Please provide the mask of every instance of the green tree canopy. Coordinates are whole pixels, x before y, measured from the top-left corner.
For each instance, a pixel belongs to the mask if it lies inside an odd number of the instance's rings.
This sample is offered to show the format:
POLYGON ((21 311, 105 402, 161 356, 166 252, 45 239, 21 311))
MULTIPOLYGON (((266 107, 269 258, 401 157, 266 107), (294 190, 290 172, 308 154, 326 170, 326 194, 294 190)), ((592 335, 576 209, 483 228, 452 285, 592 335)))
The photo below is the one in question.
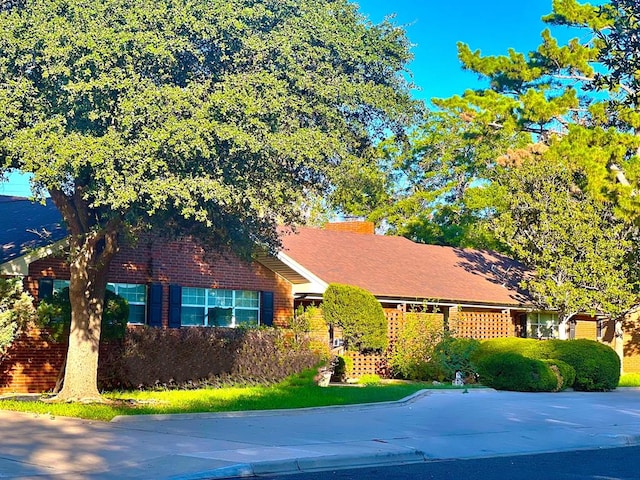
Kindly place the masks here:
POLYGON ((638 22, 640 8, 635 0, 614 0, 599 7, 579 3, 575 0, 553 0, 553 13, 542 19, 553 26, 568 26, 585 31, 586 36, 571 39, 566 45, 560 45, 548 29, 542 32, 542 42, 538 49, 525 55, 512 50, 506 56, 482 56, 479 50, 473 51, 465 44, 459 43, 459 57, 464 67, 489 80, 491 88, 483 90, 468 90, 461 96, 435 101, 437 105, 458 111, 498 130, 529 132, 534 140, 548 145, 573 164, 584 170, 587 180, 585 186, 596 199, 610 198, 615 200, 618 214, 636 220, 640 213, 640 197, 635 195, 640 179, 638 156, 640 144, 640 59, 638 53, 638 22))
POLYGON ((142 0, 134 3, 121 0, 25 0, 0 12, 0 174, 15 169, 33 174, 33 189, 36 196, 48 191, 68 226, 72 322, 65 380, 58 399, 99 398, 96 386, 97 353, 108 266, 123 238, 144 228, 156 227, 155 232, 192 235, 219 248, 225 244, 247 253, 256 242, 277 248, 275 224, 299 222, 304 198, 327 189, 335 167, 345 161, 355 162, 388 130, 400 133, 416 112, 403 73, 410 56, 404 31, 390 23, 370 24, 348 0, 142 0))
POLYGON ((398 234, 419 242, 434 244, 469 247, 499 248, 487 223, 494 211, 494 200, 486 188, 502 168, 495 161, 500 152, 525 143, 527 139, 520 133, 495 130, 467 117, 460 117, 452 111, 430 112, 425 120, 411 131, 405 144, 392 140, 381 144, 378 150, 379 157, 377 177, 371 164, 369 168, 360 170, 360 181, 351 182, 353 191, 366 194, 347 211, 359 215, 365 215, 371 220, 388 228, 388 233, 398 234))
POLYGON ((501 202, 500 213, 494 220, 495 232, 514 256, 535 270, 532 276, 523 280, 522 286, 527 289, 539 308, 557 311, 562 328, 566 328, 566 322, 578 313, 605 314, 615 318, 631 307, 635 299, 631 262, 634 245, 632 234, 635 230, 614 216, 611 205, 597 201, 579 187, 586 181, 584 171, 572 169, 562 158, 545 157, 542 152, 519 155, 518 166, 505 170, 492 186, 501 202))

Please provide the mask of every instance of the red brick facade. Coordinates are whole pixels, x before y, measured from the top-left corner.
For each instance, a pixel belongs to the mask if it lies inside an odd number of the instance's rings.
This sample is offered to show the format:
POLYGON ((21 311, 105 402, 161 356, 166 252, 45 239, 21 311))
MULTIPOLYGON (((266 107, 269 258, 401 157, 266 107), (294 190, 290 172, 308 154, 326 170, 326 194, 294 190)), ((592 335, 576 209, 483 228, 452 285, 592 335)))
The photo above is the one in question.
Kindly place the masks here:
MULTIPOLYGON (((292 287, 290 283, 261 264, 242 260, 232 254, 209 253, 190 239, 169 241, 148 237, 140 239, 136 245, 122 248, 114 258, 110 267, 108 279, 112 283, 153 284, 162 284, 162 326, 168 328, 169 285, 176 284, 185 287, 192 287, 273 292, 273 321, 275 325, 285 325, 293 314, 293 302, 292 287)), ((64 357, 66 346, 50 341, 46 334, 33 330, 17 340, 0 364, 0 393, 21 392, 38 393, 53 389, 64 357)), ((44 277, 65 280, 69 279, 69 269, 62 256, 52 256, 33 262, 29 267, 29 275, 25 280, 26 288, 37 299, 39 280, 44 277)))
MULTIPOLYGON (((192 287, 238 290, 267 291, 274 293, 274 324, 283 325, 293 314, 293 301, 291 284, 287 281, 259 263, 244 261, 230 253, 207 252, 190 239, 167 241, 149 237, 140 239, 136 245, 122 248, 114 258, 111 264, 108 276, 109 282, 120 283, 145 284, 159 283, 163 284, 163 326, 168 326, 168 285, 173 284, 192 287)), ((69 269, 62 257, 50 257, 33 262, 29 267, 29 275, 26 280, 27 287, 34 297, 38 298, 38 281, 45 276, 65 280, 69 278, 69 269)))
POLYGON ((349 221, 347 222, 338 222, 328 223, 323 226, 323 230, 338 231, 356 233, 360 234, 375 235, 375 226, 373 222, 365 221, 349 221))

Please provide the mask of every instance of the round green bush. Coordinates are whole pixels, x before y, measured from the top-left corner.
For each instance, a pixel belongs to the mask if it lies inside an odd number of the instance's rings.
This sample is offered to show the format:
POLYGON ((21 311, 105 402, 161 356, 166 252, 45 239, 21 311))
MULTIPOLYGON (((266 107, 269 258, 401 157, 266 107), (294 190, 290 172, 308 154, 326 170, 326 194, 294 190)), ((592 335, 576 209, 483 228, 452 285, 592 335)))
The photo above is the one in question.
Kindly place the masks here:
POLYGON ((369 292, 356 286, 337 284, 329 284, 323 296, 322 312, 327 324, 340 326, 343 331, 345 346, 348 350, 364 352, 371 351, 382 351, 386 349, 388 344, 387 331, 387 320, 381 305, 375 297, 369 292))
POLYGON ((592 340, 580 339, 578 340, 547 340, 553 347, 554 357, 567 363, 575 369, 576 375, 575 381, 572 386, 575 390, 584 391, 608 391, 614 389, 618 386, 621 365, 619 357, 615 351, 607 345, 592 340))
POLYGON ((520 391, 524 392, 553 391, 559 386, 557 377, 549 366, 540 360, 529 358, 513 352, 499 352, 479 358, 477 365, 481 383, 487 386, 500 390, 520 391))
POLYGON ((583 339, 575 340, 541 340, 512 337, 510 338, 491 339, 482 342, 479 349, 472 355, 472 361, 477 362, 498 353, 515 353, 530 358, 542 360, 549 359, 555 359, 563 361, 573 367, 575 371, 575 380, 572 385, 566 382, 565 387, 572 387, 577 390, 584 391, 607 391, 615 388, 618 384, 620 373, 620 359, 614 350, 608 346, 596 341, 583 339))
POLYGON ((570 365, 560 360, 556 359, 546 359, 542 361, 548 365, 556 375, 558 379, 558 385, 556 391, 560 391, 572 386, 574 383, 576 375, 575 369, 570 365))

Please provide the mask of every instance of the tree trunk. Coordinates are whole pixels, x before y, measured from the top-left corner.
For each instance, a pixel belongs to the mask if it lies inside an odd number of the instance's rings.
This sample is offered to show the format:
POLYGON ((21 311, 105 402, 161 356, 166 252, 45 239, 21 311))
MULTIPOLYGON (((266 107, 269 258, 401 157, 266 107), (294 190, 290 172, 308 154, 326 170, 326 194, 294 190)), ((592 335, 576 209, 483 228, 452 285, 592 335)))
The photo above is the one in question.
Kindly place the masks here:
POLYGON ((62 390, 55 397, 54 401, 79 401, 83 402, 102 401, 97 385, 97 374, 101 325, 106 285, 106 276, 103 269, 95 265, 96 253, 94 244, 85 241, 70 265, 70 277, 69 297, 71 305, 71 323, 67 356, 62 390))

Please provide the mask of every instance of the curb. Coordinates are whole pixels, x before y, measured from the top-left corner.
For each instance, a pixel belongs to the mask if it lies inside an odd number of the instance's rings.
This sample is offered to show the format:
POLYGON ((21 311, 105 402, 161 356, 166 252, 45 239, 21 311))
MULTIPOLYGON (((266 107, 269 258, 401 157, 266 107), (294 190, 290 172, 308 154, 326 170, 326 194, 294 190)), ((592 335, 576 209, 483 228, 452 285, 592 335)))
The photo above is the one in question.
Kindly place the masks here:
POLYGON ((199 480, 250 477, 260 475, 289 474, 337 469, 356 468, 360 467, 420 463, 427 460, 423 452, 413 450, 408 452, 397 452, 367 456, 343 455, 337 455, 270 461, 251 463, 237 464, 191 474, 171 477, 170 480, 199 480))
POLYGON ((122 415, 116 416, 110 420, 110 423, 134 423, 152 421, 189 420, 224 418, 237 418, 267 416, 299 415, 315 411, 323 411, 339 409, 352 410, 360 410, 410 404, 425 396, 432 394, 433 390, 425 389, 416 392, 409 396, 399 400, 373 403, 342 405, 336 405, 317 407, 306 407, 290 409, 257 410, 249 411, 215 412, 192 413, 182 414, 160 414, 138 415, 122 415))

